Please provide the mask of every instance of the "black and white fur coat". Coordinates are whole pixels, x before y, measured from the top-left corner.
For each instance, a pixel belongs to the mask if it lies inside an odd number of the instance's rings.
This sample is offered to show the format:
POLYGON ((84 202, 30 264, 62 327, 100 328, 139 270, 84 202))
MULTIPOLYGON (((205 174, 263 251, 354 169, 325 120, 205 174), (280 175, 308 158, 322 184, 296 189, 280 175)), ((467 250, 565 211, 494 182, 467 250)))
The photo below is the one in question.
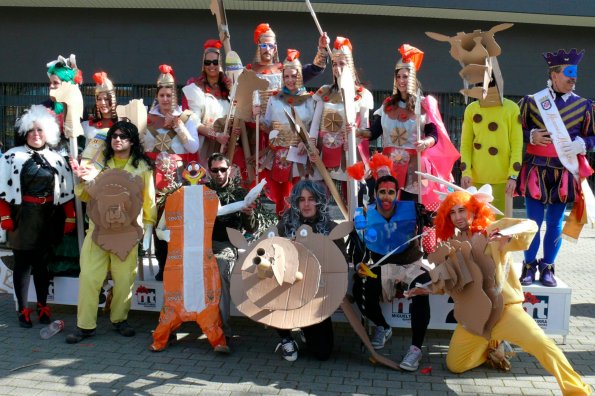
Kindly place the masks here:
MULTIPOLYGON (((20 205, 22 200, 20 174, 24 164, 32 157, 33 150, 25 145, 13 148, 9 150, 0 157, 0 199, 4 200, 11 205, 20 205)), ((56 170, 54 188, 54 205, 60 205, 74 198, 73 183, 73 176, 70 168, 66 160, 57 153, 46 146, 44 149, 36 151, 44 157, 52 167, 56 170)))

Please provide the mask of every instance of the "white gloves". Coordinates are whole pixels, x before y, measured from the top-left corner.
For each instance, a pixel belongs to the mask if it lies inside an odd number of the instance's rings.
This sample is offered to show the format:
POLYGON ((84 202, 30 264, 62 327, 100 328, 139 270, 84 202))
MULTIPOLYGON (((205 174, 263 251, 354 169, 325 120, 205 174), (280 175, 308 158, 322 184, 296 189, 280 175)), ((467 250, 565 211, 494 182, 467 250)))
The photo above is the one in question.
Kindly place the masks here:
POLYGON ((584 140, 580 137, 576 137, 574 141, 561 142, 560 146, 562 153, 562 155, 569 156, 580 154, 586 154, 586 146, 584 140))
POLYGON ((142 244, 143 250, 147 251, 150 247, 152 234, 153 232, 153 225, 149 224, 146 224, 144 228, 144 235, 142 244))

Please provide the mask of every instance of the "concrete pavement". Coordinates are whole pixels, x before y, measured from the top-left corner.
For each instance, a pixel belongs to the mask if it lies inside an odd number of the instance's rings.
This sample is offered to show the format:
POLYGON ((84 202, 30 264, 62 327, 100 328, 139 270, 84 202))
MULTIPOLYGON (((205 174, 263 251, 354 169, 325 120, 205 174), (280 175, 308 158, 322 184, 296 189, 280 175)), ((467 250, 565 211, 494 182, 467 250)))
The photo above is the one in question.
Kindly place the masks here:
MULTIPOLYGON (((59 334, 48 340, 41 340, 39 334, 40 326, 37 322, 31 330, 18 327, 12 296, 0 294, 0 395, 55 395, 78 394, 119 395, 187 394, 226 395, 269 394, 280 395, 314 394, 319 395, 475 395, 498 394, 521 395, 559 395, 560 391, 554 378, 544 371, 533 357, 521 351, 512 360, 512 371, 504 373, 483 366, 461 375, 449 373, 444 363, 451 331, 429 331, 421 367, 432 367, 429 374, 397 372, 368 363, 367 353, 361 353, 359 340, 345 323, 335 323, 335 351, 330 361, 319 362, 308 356, 305 346, 300 351, 300 358, 294 363, 287 362, 273 352, 278 342, 275 332, 244 318, 232 318, 232 325, 237 334, 232 343, 233 353, 226 357, 213 352, 195 324, 187 323, 181 327, 178 340, 162 353, 152 353, 146 350, 151 341, 150 333, 156 326, 158 313, 132 311, 129 321, 138 331, 135 337, 125 338, 112 331, 108 316, 100 316, 97 335, 76 345, 67 345, 64 340, 65 334, 59 334)), ((586 229, 577 245, 564 241, 556 272, 573 289, 570 329, 566 345, 560 345, 575 368, 590 385, 595 386, 595 246, 595 229, 586 229)), ((381 352, 398 361, 409 346, 410 330, 394 329, 393 337, 381 352)), ((55 305, 53 317, 66 321, 67 330, 75 328, 76 307, 55 305)), ((562 336, 553 336, 558 343, 562 342, 562 336)))

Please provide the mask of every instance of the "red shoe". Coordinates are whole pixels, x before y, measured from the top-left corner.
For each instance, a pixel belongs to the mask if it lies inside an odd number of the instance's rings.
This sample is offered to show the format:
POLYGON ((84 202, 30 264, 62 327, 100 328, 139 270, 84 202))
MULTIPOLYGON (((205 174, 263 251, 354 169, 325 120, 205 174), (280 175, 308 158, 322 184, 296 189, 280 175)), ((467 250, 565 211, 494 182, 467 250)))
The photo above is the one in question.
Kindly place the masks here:
POLYGON ((46 305, 42 305, 41 303, 37 303, 37 313, 39 318, 39 322, 42 324, 50 324, 51 322, 51 312, 50 307, 46 305))
POLYGON ((34 311, 28 308, 23 308, 18 314, 19 325, 24 328, 31 328, 33 325, 29 315, 34 311))

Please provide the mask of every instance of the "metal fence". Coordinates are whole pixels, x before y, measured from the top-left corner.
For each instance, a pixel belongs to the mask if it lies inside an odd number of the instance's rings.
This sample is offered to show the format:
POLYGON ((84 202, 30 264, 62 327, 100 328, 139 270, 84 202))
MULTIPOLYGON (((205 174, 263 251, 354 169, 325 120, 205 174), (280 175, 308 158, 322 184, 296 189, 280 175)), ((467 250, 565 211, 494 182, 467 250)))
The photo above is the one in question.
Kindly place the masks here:
MULTIPOLYGON (((34 104, 41 103, 49 98, 48 83, 0 83, 0 141, 4 146, 4 151, 8 148, 13 146, 15 133, 14 126, 16 118, 28 107, 34 104)), ((456 93, 427 93, 436 96, 446 128, 455 147, 460 147, 461 130, 464 112, 466 106, 463 95, 456 93)), ((128 103, 130 99, 143 98, 145 105, 150 105, 155 97, 155 85, 120 85, 115 88, 119 103, 128 103)), ((85 101, 85 110, 90 113, 94 104, 94 84, 83 84, 81 88, 85 101)), ((376 108, 392 92, 379 90, 372 92, 376 108)), ((453 175, 456 181, 460 180, 461 173, 458 160, 453 169, 453 175)), ((589 152, 588 157, 590 164, 595 167, 595 152, 589 152)), ((589 181, 592 189, 595 185, 595 177, 591 177, 589 181)), ((507 97, 514 101, 518 101, 521 97, 507 97)), ((379 140, 375 146, 380 147, 379 140)))

